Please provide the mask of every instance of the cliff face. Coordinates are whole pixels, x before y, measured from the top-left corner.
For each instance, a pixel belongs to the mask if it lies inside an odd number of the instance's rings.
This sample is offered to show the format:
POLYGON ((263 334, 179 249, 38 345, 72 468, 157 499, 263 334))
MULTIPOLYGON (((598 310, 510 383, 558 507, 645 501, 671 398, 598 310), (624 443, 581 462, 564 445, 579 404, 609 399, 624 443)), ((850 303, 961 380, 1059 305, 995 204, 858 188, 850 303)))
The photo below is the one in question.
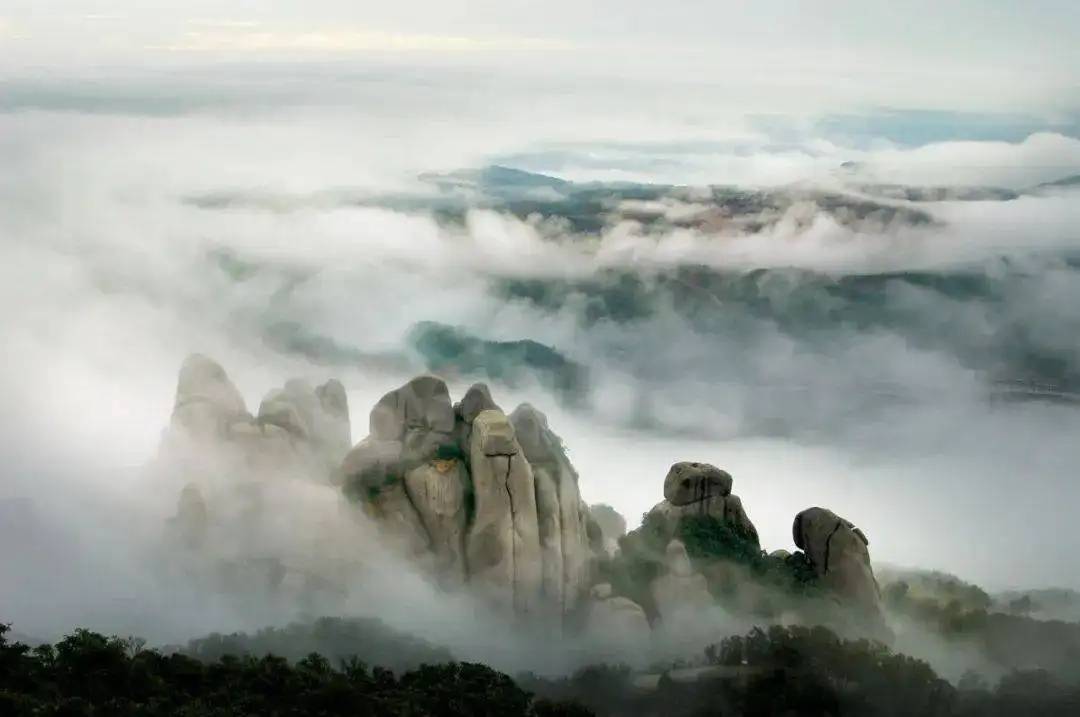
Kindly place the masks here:
POLYGON ((526 403, 507 416, 494 401, 486 385, 473 385, 455 406, 443 381, 433 376, 422 376, 385 395, 370 412, 369 435, 348 453, 337 476, 345 491, 385 528, 389 538, 401 548, 431 568, 439 582, 450 587, 465 584, 496 606, 517 614, 559 617, 575 611, 589 587, 593 549, 589 537, 589 511, 579 495, 578 476, 545 416, 526 403))

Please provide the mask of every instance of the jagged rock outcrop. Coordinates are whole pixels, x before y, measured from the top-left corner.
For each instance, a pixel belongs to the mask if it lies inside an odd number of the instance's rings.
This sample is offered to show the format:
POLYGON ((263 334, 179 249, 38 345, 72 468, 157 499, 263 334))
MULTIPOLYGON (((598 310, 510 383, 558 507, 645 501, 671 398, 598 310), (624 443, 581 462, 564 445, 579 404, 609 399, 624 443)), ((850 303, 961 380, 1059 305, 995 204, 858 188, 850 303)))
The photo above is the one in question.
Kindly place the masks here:
POLYGON ((793 522, 793 536, 795 544, 804 551, 818 579, 842 602, 862 613, 862 617, 876 624, 882 623, 879 587, 873 573, 868 550, 868 541, 864 533, 849 521, 824 508, 814 507, 798 513, 793 522))
POLYGON ((694 614, 710 606, 714 601, 709 591, 705 576, 693 570, 685 545, 680 540, 673 540, 668 543, 665 553, 666 573, 655 579, 650 586, 650 590, 661 618, 670 618, 683 614, 694 614))
POLYGON ((560 438, 549 429, 545 415, 525 404, 508 416, 497 406, 485 384, 473 385, 458 404, 452 406, 446 384, 435 376, 421 376, 384 396, 371 411, 370 434, 347 455, 338 476, 347 494, 360 502, 408 552, 431 565, 440 583, 451 585, 465 584, 494 603, 520 615, 547 615, 558 619, 576 609, 590 583, 593 554, 589 540, 589 513, 579 494, 577 473, 568 460, 560 438))
POLYGON ((187 580, 202 580, 213 590, 265 589, 280 595, 289 585, 298 586, 293 604, 343 589, 350 572, 342 567, 358 563, 349 541, 362 531, 331 480, 352 442, 345 388, 334 379, 316 387, 296 378, 267 393, 255 415, 248 411, 241 394, 220 363, 197 353, 185 359, 180 369, 172 415, 155 459, 147 466, 148 475, 179 492, 175 517, 168 519, 164 544, 171 552, 166 570, 187 580))
POLYGON ((650 514, 663 516, 671 527, 672 535, 679 520, 687 516, 710 516, 730 525, 756 543, 759 539, 756 528, 749 518, 738 496, 732 494, 733 479, 727 472, 709 464, 694 462, 679 462, 671 467, 664 481, 664 500, 651 510, 650 514))
POLYGON ((182 429, 194 437, 210 439, 224 437, 230 424, 250 419, 241 394, 218 363, 201 354, 192 354, 185 359, 180 370, 171 421, 172 427, 182 429))
POLYGON ((241 394, 220 364, 200 354, 191 354, 181 365, 171 421, 163 442, 161 458, 175 470, 192 472, 194 478, 202 478, 211 473, 279 473, 289 471, 321 477, 329 476, 347 452, 351 439, 347 400, 343 385, 334 379, 314 388, 299 379, 288 380, 283 388, 271 390, 261 403, 257 418, 248 412, 241 394))

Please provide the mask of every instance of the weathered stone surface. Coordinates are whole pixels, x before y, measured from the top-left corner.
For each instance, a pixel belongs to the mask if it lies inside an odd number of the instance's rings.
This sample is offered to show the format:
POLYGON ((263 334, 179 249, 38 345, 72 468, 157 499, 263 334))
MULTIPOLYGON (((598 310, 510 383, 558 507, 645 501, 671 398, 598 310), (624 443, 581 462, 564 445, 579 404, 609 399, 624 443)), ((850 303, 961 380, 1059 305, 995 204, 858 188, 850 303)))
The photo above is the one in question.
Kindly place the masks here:
POLYGON ((396 546, 417 557, 430 552, 431 540, 408 494, 400 461, 401 444, 397 441, 384 441, 368 438, 361 442, 346 456, 341 469, 341 479, 347 492, 352 495, 360 496, 366 513, 380 522, 389 541, 396 546))
POLYGON ((666 476, 664 484, 665 500, 653 507, 649 514, 662 516, 668 522, 672 536, 680 520, 688 516, 709 516, 733 526, 756 543, 759 539, 757 530, 748 516, 739 497, 731 493, 733 478, 725 471, 705 463, 681 462, 673 465, 666 476))
POLYGON ((475 499, 475 516, 466 536, 466 562, 470 580, 497 604, 511 606, 518 615, 537 612, 542 580, 542 564, 537 515, 535 482, 531 468, 521 451, 508 418, 499 411, 485 410, 474 419, 470 450, 470 461, 475 499))
POLYGON ((489 387, 484 383, 476 383, 471 386, 458 404, 454 406, 455 414, 470 425, 479 413, 486 410, 501 410, 492 397, 489 387))
POLYGON ((394 479, 383 486, 364 503, 368 508, 369 514, 378 519, 386 529, 385 535, 393 542, 413 556, 425 558, 431 554, 431 540, 407 494, 404 483, 401 479, 394 479))
POLYGON ((473 424, 474 437, 472 442, 482 455, 490 457, 497 456, 514 456, 521 452, 512 424, 501 411, 488 409, 482 412, 475 417, 473 424))
POLYGON ((229 423, 249 417, 241 394, 218 363, 200 354, 192 354, 186 358, 180 369, 172 417, 172 425, 184 428, 195 437, 201 438, 220 437, 229 423))
POLYGON ((435 570, 442 583, 448 586, 458 586, 464 584, 466 577, 464 547, 466 524, 465 485, 469 479, 462 462, 456 459, 437 459, 410 470, 405 477, 405 486, 409 497, 419 516, 429 538, 435 561, 435 570))
POLYGON ((722 497, 711 497, 701 501, 679 506, 673 505, 665 500, 655 506, 649 513, 663 515, 672 526, 673 531, 678 521, 687 516, 710 516, 735 527, 748 536, 755 542, 759 540, 757 530, 744 509, 740 498, 734 494, 722 497))
POLYGON ((558 487, 555 480, 548 471, 541 468, 533 470, 536 489, 538 528, 542 562, 542 591, 546 602, 561 612, 563 605, 563 584, 564 574, 561 520, 559 505, 558 487))
POLYGON ((700 502, 713 498, 722 498, 731 494, 733 479, 727 472, 709 464, 694 462, 679 462, 671 466, 664 482, 664 498, 674 506, 682 506, 700 502))
POLYGON ((849 521, 824 508, 816 507, 799 512, 793 523, 793 537, 796 545, 804 551, 816 574, 823 584, 845 603, 858 607, 871 616, 880 618, 880 591, 871 567, 867 541, 864 534, 849 521))
MULTIPOLYGON (((562 576, 561 607, 564 612, 570 612, 579 604, 590 582, 593 552, 589 537, 590 512, 580 496, 577 473, 568 458, 561 438, 549 428, 546 415, 528 404, 522 404, 510 416, 520 445, 541 485, 553 485, 557 499, 558 518, 544 513, 554 507, 549 500, 540 506, 539 522, 543 525, 558 527, 562 576)), ((549 536, 553 545, 554 537, 549 536)))
POLYGON ((693 570, 684 544, 678 540, 673 540, 667 545, 665 559, 667 572, 654 580, 650 588, 654 600, 661 618, 671 618, 679 614, 693 614, 713 604, 713 599, 708 589, 706 578, 693 570))
MULTIPOLYGON (((470 387, 460 402, 454 405, 455 423, 455 437, 459 445, 466 448, 470 445, 470 440, 473 422, 478 414, 486 410, 501 410, 492 397, 488 386, 483 383, 476 383, 470 387)), ((467 449, 465 453, 467 458, 467 449)))
POLYGON ((381 440, 404 440, 406 431, 419 429, 447 434, 452 433, 454 428, 454 413, 446 384, 442 379, 428 374, 413 379, 403 386, 386 394, 375 406, 370 415, 370 435, 381 440))

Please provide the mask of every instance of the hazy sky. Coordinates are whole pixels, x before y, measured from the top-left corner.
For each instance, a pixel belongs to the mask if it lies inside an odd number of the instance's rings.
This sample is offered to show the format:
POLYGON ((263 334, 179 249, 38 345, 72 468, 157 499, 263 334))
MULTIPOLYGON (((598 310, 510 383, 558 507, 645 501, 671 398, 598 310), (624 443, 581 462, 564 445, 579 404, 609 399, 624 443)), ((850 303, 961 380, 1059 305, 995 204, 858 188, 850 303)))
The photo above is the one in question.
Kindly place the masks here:
POLYGON ((1049 114, 1076 109, 1080 43, 1080 4, 1066 0, 1038 0, 1022 3, 992 0, 885 2, 874 0, 818 2, 779 0, 756 2, 601 0, 594 2, 503 0, 360 2, 317 0, 302 2, 231 2, 151 0, 9 0, 0 7, 0 67, 56 70, 118 64, 135 66, 229 60, 367 60, 450 63, 492 68, 523 67, 580 75, 654 76, 688 82, 757 86, 758 94, 793 93, 800 97, 941 108, 998 109, 1020 106, 1049 114))

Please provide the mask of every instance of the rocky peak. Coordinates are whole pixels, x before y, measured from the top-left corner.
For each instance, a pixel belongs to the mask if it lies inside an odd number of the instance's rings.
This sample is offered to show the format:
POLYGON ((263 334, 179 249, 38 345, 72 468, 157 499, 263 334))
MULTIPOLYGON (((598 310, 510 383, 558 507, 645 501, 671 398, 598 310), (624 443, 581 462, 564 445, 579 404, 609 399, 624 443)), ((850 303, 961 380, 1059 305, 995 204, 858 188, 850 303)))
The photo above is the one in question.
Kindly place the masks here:
POLYGON ((442 584, 465 584, 494 603, 519 614, 567 615, 575 609, 590 583, 589 572, 593 557, 588 538, 588 511, 578 492, 577 475, 543 413, 525 404, 508 416, 497 406, 486 384, 474 384, 456 405, 452 405, 446 383, 426 374, 385 395, 371 411, 371 434, 349 451, 339 475, 345 491, 386 528, 389 539, 431 570, 442 584))

